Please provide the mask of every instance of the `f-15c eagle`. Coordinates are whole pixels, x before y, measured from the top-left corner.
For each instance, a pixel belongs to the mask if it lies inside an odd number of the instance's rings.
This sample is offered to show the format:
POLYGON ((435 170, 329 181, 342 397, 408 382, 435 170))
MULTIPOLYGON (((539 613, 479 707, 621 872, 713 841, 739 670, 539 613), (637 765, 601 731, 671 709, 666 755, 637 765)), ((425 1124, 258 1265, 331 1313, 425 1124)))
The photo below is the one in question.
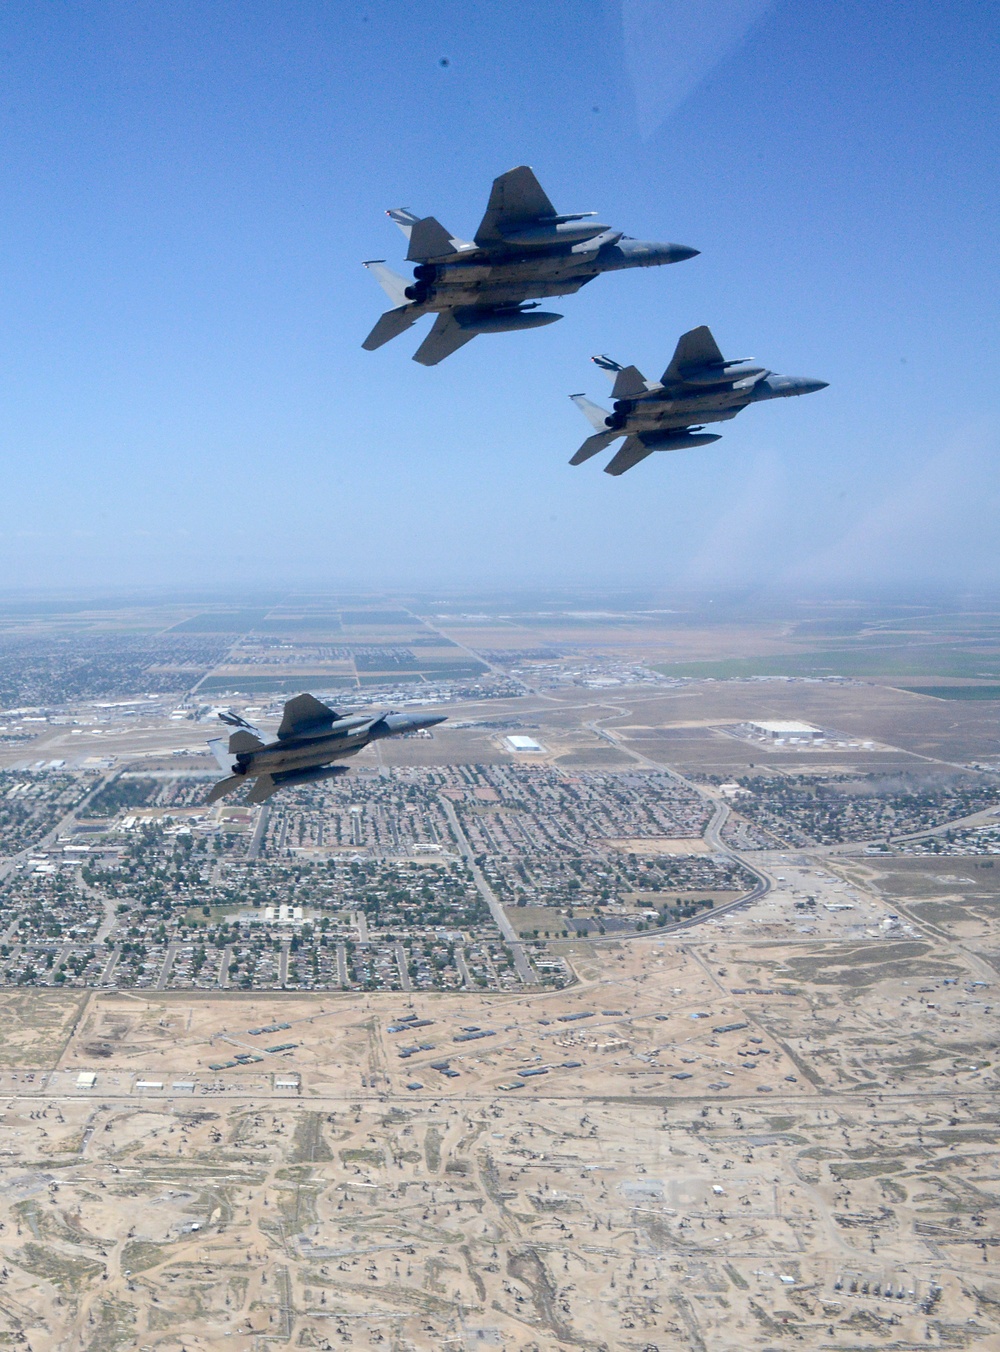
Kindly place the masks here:
POLYGON ((436 313, 435 325, 414 354, 414 361, 433 366, 479 334, 521 330, 547 325, 563 316, 538 309, 534 298, 571 295, 602 272, 678 262, 695 256, 699 251, 678 244, 641 242, 590 218, 596 213, 558 214, 529 167, 521 165, 494 179, 487 210, 472 243, 453 236, 433 217, 419 218, 403 208, 386 212, 408 240, 407 260, 415 264, 413 284, 390 270, 382 259, 365 262, 395 306, 381 316, 362 346, 372 351, 400 334, 425 314, 436 313))
POLYGON ((276 741, 265 742, 259 729, 231 711, 219 711, 220 720, 236 729, 229 737, 211 740, 208 745, 227 777, 213 785, 206 800, 211 803, 251 782, 247 802, 257 804, 267 801, 278 789, 317 782, 346 772, 347 767, 330 764, 359 752, 372 741, 434 726, 446 720, 444 715, 431 714, 369 713, 342 716, 306 692, 286 702, 276 741))
POLYGON ((704 424, 732 419, 750 403, 814 392, 827 387, 828 381, 778 375, 748 360, 725 360, 708 327, 703 325, 681 336, 671 361, 659 382, 648 382, 635 366, 624 367, 605 355, 592 360, 613 379, 614 412, 610 413, 581 394, 569 396, 596 430, 570 459, 570 464, 579 465, 623 436, 626 440, 604 471, 617 477, 656 451, 668 451, 705 445, 720 440, 719 434, 703 432, 704 424))

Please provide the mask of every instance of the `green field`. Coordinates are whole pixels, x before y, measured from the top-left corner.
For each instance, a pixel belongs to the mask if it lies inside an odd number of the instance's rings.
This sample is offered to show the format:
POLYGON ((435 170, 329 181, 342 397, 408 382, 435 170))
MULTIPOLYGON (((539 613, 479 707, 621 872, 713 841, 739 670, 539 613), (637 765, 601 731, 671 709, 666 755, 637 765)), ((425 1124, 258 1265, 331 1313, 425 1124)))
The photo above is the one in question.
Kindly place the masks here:
POLYGON ((270 693, 296 693, 304 691, 329 690, 357 687, 353 676, 305 673, 291 676, 255 676, 234 675, 208 676, 198 687, 198 693, 206 695, 222 691, 232 691, 247 694, 270 693))
POLYGON ((324 616, 320 615, 306 616, 283 616, 273 614, 268 618, 252 626, 254 634, 285 636, 292 636, 304 634, 340 635, 343 630, 337 615, 324 616))
POLYGON ((237 634, 249 631, 265 618, 267 611, 256 609, 205 613, 191 617, 172 627, 168 632, 173 634, 182 633, 204 633, 237 634))
POLYGON ((665 676, 723 680, 766 676, 781 677, 813 677, 835 676, 883 679, 930 677, 1000 680, 1000 654, 957 650, 953 648, 933 645, 901 645, 881 647, 855 647, 711 661, 657 664, 653 669, 665 676))
POLYGON ((899 686, 908 692, 944 700, 975 701, 1000 701, 1000 685, 983 685, 979 686, 899 686))

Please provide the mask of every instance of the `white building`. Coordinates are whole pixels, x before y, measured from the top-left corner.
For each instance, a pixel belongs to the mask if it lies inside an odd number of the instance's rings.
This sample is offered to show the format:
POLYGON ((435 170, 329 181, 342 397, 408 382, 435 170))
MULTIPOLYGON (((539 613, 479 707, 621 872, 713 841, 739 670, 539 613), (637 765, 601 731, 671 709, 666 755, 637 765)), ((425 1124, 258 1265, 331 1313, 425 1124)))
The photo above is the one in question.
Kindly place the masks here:
POLYGON ((516 753, 540 753, 545 749, 534 739, 525 735, 510 735, 504 738, 510 750, 516 753))
POLYGON ((807 723, 790 721, 752 721, 749 725, 752 731, 772 741, 814 741, 825 739, 825 733, 820 729, 807 723))

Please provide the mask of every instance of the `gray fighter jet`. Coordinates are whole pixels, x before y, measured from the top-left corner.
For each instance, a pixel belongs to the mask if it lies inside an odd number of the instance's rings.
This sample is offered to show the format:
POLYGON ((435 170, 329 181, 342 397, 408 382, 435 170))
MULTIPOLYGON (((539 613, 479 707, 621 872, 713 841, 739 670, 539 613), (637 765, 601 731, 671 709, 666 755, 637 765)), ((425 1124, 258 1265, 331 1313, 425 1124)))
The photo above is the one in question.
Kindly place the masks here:
POLYGON ((348 768, 330 763, 356 754, 371 742, 387 737, 427 728, 445 721, 445 715, 384 712, 342 716, 309 694, 301 694, 286 703, 275 741, 265 742, 258 728, 228 710, 218 713, 221 720, 236 729, 229 737, 211 740, 208 745, 227 777, 212 786, 207 799, 210 804, 252 781, 247 801, 256 804, 265 802, 280 788, 310 784, 344 774, 348 768))
POLYGON ((365 262, 395 306, 381 317, 362 346, 372 351, 403 332, 425 314, 436 313, 437 319, 413 358, 422 365, 435 365, 478 334, 521 330, 547 325, 563 316, 524 303, 531 298, 564 296, 575 292, 602 272, 672 263, 694 257, 699 251, 681 245, 641 242, 589 218, 596 213, 558 214, 529 167, 519 166, 495 179, 485 215, 472 243, 454 237, 433 217, 419 218, 403 208, 386 212, 408 238, 407 260, 415 264, 413 284, 386 267, 383 259, 365 262))
POLYGON ((621 437, 627 438, 604 471, 618 477, 655 451, 668 451, 705 445, 720 439, 720 435, 703 431, 704 424, 729 420, 751 403, 809 393, 826 388, 828 382, 797 377, 780 376, 748 360, 725 360, 707 326, 701 326, 682 335, 671 361, 659 382, 648 382, 635 366, 623 367, 605 355, 592 360, 614 380, 614 411, 610 413, 581 394, 569 396, 596 429, 569 461, 574 466, 582 463, 621 437))

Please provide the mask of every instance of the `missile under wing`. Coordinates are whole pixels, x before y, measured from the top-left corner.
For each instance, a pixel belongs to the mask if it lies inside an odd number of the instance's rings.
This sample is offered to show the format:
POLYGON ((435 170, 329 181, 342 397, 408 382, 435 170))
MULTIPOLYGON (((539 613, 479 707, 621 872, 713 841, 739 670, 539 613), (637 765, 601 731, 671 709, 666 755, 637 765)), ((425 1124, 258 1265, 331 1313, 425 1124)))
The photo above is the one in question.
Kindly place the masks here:
POLYGON ((624 367, 606 355, 592 359, 613 381, 613 411, 609 411, 580 394, 569 396, 595 429, 569 461, 576 466, 609 447, 616 439, 625 438, 624 443, 605 468, 606 473, 618 477, 655 452, 704 446, 720 439, 720 434, 705 431, 706 425, 732 419, 751 403, 808 393, 826 388, 827 382, 797 377, 780 376, 748 359, 725 359, 707 325, 683 334, 668 365, 659 381, 648 381, 635 366, 624 367))
POLYGON ((402 208, 387 213, 407 239, 407 260, 415 265, 412 284, 386 266, 384 259, 365 262, 394 305, 382 315, 362 345, 372 351, 402 333, 425 314, 435 314, 435 323, 413 357, 423 365, 435 365, 479 334, 515 331, 543 326, 562 318, 560 314, 538 308, 540 299, 573 294, 602 272, 678 262, 696 255, 698 251, 681 245, 638 241, 592 219, 593 213, 559 214, 529 167, 521 165, 494 179, 485 214, 471 242, 453 235, 433 216, 421 218, 402 208))

